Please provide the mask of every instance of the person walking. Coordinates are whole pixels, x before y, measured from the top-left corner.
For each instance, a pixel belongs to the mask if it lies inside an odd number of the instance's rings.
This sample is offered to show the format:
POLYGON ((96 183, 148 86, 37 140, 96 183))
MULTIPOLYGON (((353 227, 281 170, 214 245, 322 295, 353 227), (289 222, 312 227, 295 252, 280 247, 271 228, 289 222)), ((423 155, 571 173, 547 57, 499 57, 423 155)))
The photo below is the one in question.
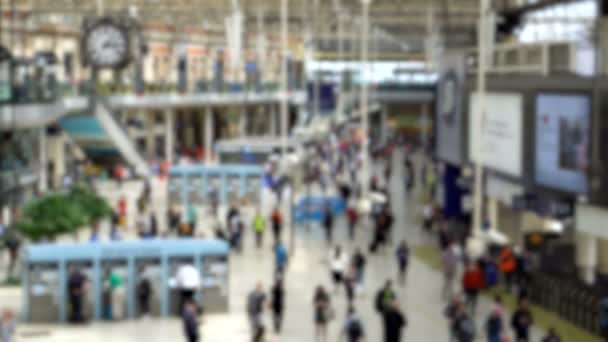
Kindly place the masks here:
POLYGON ((456 333, 455 328, 456 324, 455 323, 460 311, 464 304, 460 295, 456 295, 451 298, 449 303, 444 310, 444 315, 448 321, 449 341, 452 342, 456 340, 456 333))
POLYGON ((452 335, 456 342, 473 342, 475 339, 475 322, 467 312, 465 306, 461 304, 455 308, 455 313, 453 321, 452 330, 452 335))
POLYGON ((460 258, 456 245, 454 243, 450 242, 448 247, 442 252, 442 270, 443 278, 442 297, 445 301, 453 296, 454 283, 458 269, 460 258))
POLYGON ((405 162, 406 178, 406 185, 405 187, 406 191, 406 195, 409 195, 412 191, 414 187, 415 183, 415 179, 414 168, 413 164, 409 156, 406 156, 405 162))
POLYGON ((271 290, 271 295, 270 304, 273 316, 274 328, 276 334, 281 332, 283 317, 285 292, 281 278, 278 278, 271 290))
POLYGON ((346 213, 347 221, 348 221, 349 237, 351 241, 354 240, 356 227, 359 219, 359 215, 357 210, 354 205, 349 206, 346 213))
POLYGON ((330 320, 332 320, 334 315, 329 295, 323 286, 318 286, 315 292, 313 300, 314 315, 315 327, 315 342, 327 342, 327 326, 330 320))
POLYGON ((508 291, 511 291, 515 282, 515 275, 517 263, 516 258, 511 247, 506 245, 500 252, 499 261, 499 267, 504 277, 506 287, 508 291))
POLYGON ((266 226, 266 221, 264 217, 261 213, 259 209, 258 208, 254 217, 253 224, 254 229, 256 238, 256 247, 259 249, 262 245, 263 241, 263 237, 266 226))
POLYGON ((273 211, 271 216, 272 228, 275 241, 275 242, 280 240, 281 236, 283 222, 283 218, 281 213, 278 207, 275 207, 273 211))
POLYGON ((333 226, 334 220, 333 213, 331 207, 329 203, 326 203, 324 208, 323 225, 325 230, 327 243, 331 244, 333 240, 333 226))
POLYGON ((335 292, 338 292, 340 286, 344 280, 344 276, 346 269, 348 265, 348 258, 346 254, 342 250, 341 246, 336 246, 334 252, 330 256, 330 267, 332 278, 334 284, 335 292))
POLYGON ((398 275, 399 281, 402 286, 406 284, 406 278, 407 270, 409 262, 409 255, 410 251, 407 243, 404 239, 397 248, 396 253, 397 261, 399 270, 398 275))
POLYGON ((525 299, 521 299, 518 306, 517 310, 512 314, 511 321, 511 325, 515 333, 515 342, 530 342, 529 330, 533 323, 533 319, 532 314, 528 308, 527 303, 525 299))
POLYGON ((462 284, 465 294, 466 306, 470 315, 475 316, 477 305, 477 301, 479 293, 482 289, 484 285, 484 280, 483 274, 477 262, 472 261, 468 264, 463 276, 462 284))
POLYGON ((17 235, 16 229, 12 227, 5 230, 5 246, 9 253, 9 264, 8 269, 6 275, 6 279, 9 280, 13 278, 15 268, 18 262, 21 243, 20 239, 17 235))
POLYGON ((604 340, 604 341, 608 341, 608 297, 604 297, 600 302, 599 304, 598 313, 598 321, 600 329, 600 333, 604 340))
POLYGON ((548 334, 544 336, 541 342, 561 342, 561 339, 553 327, 550 327, 547 333, 548 334))
POLYGON ((343 328, 340 341, 345 342, 360 342, 365 341, 365 333, 362 322, 357 315, 355 310, 352 306, 348 308, 347 314, 346 321, 343 328))
POLYGON ((179 309, 181 313, 184 309, 184 303, 194 300, 194 295, 200 287, 202 282, 200 273, 194 265, 190 264, 184 264, 178 267, 176 278, 178 288, 180 292, 180 305, 179 309))
POLYGON ((266 301, 266 296, 263 290, 263 287, 261 283, 258 283, 253 291, 249 295, 247 301, 247 313, 250 325, 251 330, 251 334, 253 337, 261 326, 262 328, 262 319, 264 304, 266 301))
POLYGON ((489 315, 486 321, 486 334, 488 342, 502 342, 503 326, 502 314, 498 310, 494 309, 489 315))
POLYGON ((378 313, 382 315, 382 314, 390 304, 397 298, 395 293, 392 287, 392 280, 387 280, 385 284, 377 293, 375 299, 375 308, 378 313))
POLYGON ((188 342, 199 342, 199 327, 198 310, 197 305, 192 301, 190 300, 186 302, 185 301, 182 313, 181 313, 184 330, 185 335, 188 342))
POLYGON ((4 309, 0 323, 0 342, 13 342, 16 330, 16 324, 14 319, 14 315, 12 311, 8 309, 4 309))
POLYGON ((276 264, 275 270, 278 277, 283 277, 284 273, 288 260, 288 255, 287 250, 285 246, 281 240, 277 240, 274 250, 275 256, 275 266, 276 264))
POLYGON ((406 327, 407 323, 406 317, 402 313, 397 299, 393 299, 386 307, 383 311, 382 315, 383 319, 384 333, 384 342, 401 342, 402 330, 406 327))
POLYGON ((357 247, 353 255, 352 259, 352 263, 354 268, 355 276, 355 293, 362 293, 364 290, 364 279, 366 260, 365 256, 362 252, 361 248, 357 247))

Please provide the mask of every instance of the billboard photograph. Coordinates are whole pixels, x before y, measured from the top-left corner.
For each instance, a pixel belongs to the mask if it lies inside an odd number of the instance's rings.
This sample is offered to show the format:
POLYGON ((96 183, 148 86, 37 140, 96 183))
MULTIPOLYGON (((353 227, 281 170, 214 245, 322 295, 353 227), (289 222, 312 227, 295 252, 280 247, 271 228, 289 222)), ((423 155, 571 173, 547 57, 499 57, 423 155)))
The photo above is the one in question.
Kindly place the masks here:
POLYGON ((587 173, 589 166, 590 128, 590 97, 585 95, 541 94, 536 99, 536 140, 535 177, 538 184, 559 190, 577 193, 585 193, 587 189, 587 173))
POLYGON ((438 93, 437 106, 435 119, 437 130, 437 150, 438 156, 441 160, 458 166, 462 162, 463 152, 463 130, 462 99, 464 95, 464 84, 465 72, 464 74, 465 63, 464 54, 455 52, 452 52, 443 57, 439 72, 438 93))

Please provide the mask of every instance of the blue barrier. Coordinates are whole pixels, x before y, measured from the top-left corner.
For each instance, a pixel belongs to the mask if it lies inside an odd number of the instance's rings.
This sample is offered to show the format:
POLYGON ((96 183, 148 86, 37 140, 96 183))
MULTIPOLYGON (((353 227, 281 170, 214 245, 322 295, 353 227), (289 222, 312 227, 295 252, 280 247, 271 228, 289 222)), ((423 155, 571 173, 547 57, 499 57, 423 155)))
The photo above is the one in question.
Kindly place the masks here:
POLYGON ((346 209, 346 205, 344 201, 341 197, 330 196, 328 197, 304 197, 294 205, 294 218, 296 223, 301 223, 308 220, 322 222, 326 206, 329 205, 334 216, 342 215, 346 209))

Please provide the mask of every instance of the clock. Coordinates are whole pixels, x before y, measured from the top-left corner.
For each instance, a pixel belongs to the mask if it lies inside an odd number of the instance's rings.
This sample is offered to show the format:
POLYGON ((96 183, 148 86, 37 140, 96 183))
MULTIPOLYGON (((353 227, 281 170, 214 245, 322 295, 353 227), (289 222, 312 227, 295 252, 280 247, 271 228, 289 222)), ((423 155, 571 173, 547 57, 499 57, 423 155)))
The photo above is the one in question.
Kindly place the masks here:
POLYGON ((455 120, 460 102, 459 85, 458 78, 454 71, 450 70, 441 78, 439 91, 440 99, 440 114, 447 124, 451 124, 455 120))
POLYGON ((129 29, 117 20, 111 17, 103 17, 94 19, 85 24, 84 32, 81 43, 82 54, 84 59, 85 64, 100 69, 119 69, 125 67, 129 63, 131 54, 129 35, 129 29))

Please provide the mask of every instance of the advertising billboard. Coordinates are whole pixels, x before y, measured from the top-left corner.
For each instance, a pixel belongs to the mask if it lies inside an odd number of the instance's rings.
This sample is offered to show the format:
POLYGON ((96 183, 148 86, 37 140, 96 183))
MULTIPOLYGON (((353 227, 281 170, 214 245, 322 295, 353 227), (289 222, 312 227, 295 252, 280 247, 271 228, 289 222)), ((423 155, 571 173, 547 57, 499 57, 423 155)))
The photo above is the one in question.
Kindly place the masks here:
POLYGON ((590 97, 585 95, 545 94, 539 94, 536 99, 536 105, 535 130, 536 134, 535 155, 535 179, 538 184, 556 189, 574 193, 586 193, 588 185, 587 172, 589 167, 590 129, 591 106, 590 97))
POLYGON ((464 94, 465 62, 464 54, 455 52, 449 52, 442 59, 440 64, 438 88, 438 95, 436 111, 437 143, 437 154, 440 160, 457 165, 462 164, 463 154, 463 130, 464 126, 463 119, 463 98, 464 94))
POLYGON ((484 103, 485 109, 482 114, 480 99, 475 92, 471 97, 470 105, 469 138, 469 152, 472 162, 480 161, 484 166, 512 176, 518 177, 522 176, 522 131, 523 117, 522 113, 523 99, 521 94, 513 93, 486 93, 484 103))

